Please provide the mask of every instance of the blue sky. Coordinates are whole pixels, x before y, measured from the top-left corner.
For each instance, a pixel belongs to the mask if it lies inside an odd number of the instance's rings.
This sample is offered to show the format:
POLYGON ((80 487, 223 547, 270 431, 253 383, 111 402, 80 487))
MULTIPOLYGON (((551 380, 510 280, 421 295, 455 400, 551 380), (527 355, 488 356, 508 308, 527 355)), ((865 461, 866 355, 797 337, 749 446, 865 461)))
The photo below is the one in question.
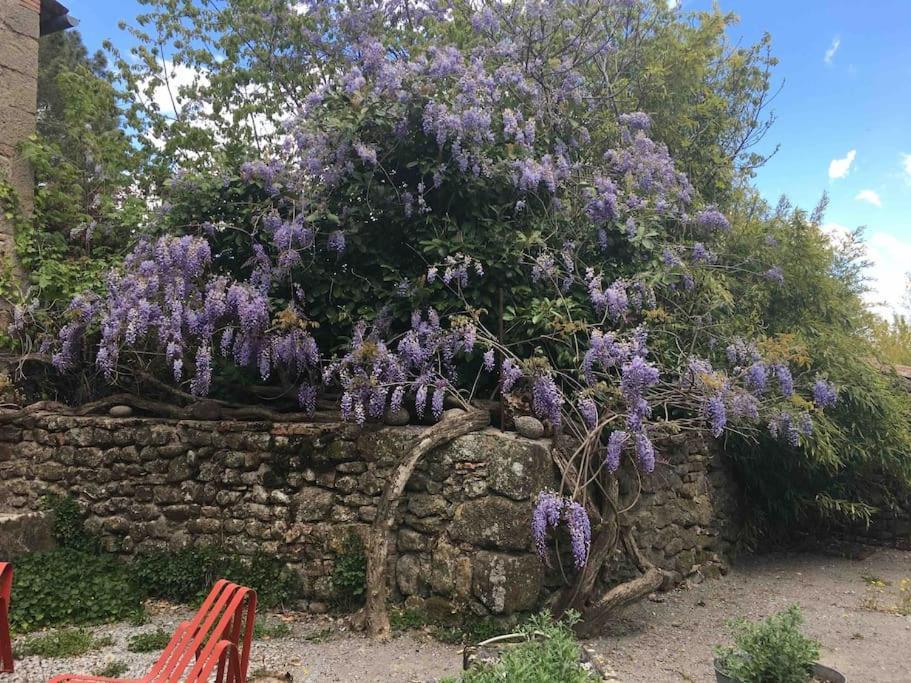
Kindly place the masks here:
MULTIPOLYGON (((885 301, 894 309, 901 305, 905 272, 911 270, 911 0, 877 0, 872 4, 852 0, 716 0, 721 9, 736 12, 742 21, 729 32, 733 41, 754 42, 766 31, 772 33, 774 54, 781 60, 775 73, 776 83, 785 83, 773 106, 778 118, 762 145, 766 150, 780 144, 780 151, 758 172, 757 183, 763 195, 773 203, 785 193, 797 204, 811 210, 825 190, 830 194, 830 207, 826 217, 827 229, 835 233, 864 224, 867 228, 875 291, 870 301, 885 301)), ((66 4, 77 19, 87 47, 95 49, 108 37, 118 46, 129 47, 128 37, 117 29, 118 19, 132 20, 142 9, 136 0, 69 0, 66 4)), ((682 9, 710 9, 712 0, 680 0, 682 9)))

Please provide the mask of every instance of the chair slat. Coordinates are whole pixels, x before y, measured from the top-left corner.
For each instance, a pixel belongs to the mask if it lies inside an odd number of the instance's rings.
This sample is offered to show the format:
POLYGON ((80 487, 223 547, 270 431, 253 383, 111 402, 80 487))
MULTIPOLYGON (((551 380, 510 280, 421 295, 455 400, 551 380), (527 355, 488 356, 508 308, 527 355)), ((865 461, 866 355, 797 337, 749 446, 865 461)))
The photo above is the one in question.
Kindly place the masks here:
POLYGON ((245 683, 249 659, 256 608, 256 591, 224 580, 218 580, 193 618, 180 624, 169 642, 147 675, 137 679, 116 679, 68 674, 52 678, 49 683, 204 683, 214 674, 216 683, 245 683))
POLYGON ((13 566, 8 563, 0 563, 0 673, 12 673, 14 669, 8 612, 10 607, 13 575, 13 566))

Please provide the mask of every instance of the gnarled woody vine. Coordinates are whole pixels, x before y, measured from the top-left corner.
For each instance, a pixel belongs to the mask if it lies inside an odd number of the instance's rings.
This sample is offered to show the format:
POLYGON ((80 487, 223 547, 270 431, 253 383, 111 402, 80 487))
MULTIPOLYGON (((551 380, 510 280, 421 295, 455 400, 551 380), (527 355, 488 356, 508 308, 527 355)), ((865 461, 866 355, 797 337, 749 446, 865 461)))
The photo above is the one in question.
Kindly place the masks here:
MULTIPOLYGON (((301 68, 316 68, 320 83, 289 116, 279 146, 240 168, 240 179, 222 184, 249 201, 243 221, 202 219, 193 206, 202 179, 178 175, 161 220, 173 234, 141 241, 101 295, 85 294, 72 301, 68 321, 48 348, 61 372, 96 367, 107 382, 131 388, 144 376, 167 382, 192 396, 224 395, 236 379, 266 383, 312 412, 321 393, 339 391, 342 417, 359 425, 409 407, 417 418, 434 423, 403 458, 382 497, 368 549, 368 623, 373 636, 389 636, 384 600, 387 536, 401 492, 420 457, 447 440, 488 423, 488 413, 471 405, 481 395, 502 397, 504 425, 516 414, 533 413, 561 438, 561 490, 541 494, 530 522, 543 561, 561 562, 568 584, 552 607, 559 614, 572 607, 583 614, 582 630, 596 632, 616 608, 656 588, 663 577, 639 551, 623 512, 635 502, 635 487, 620 486, 619 473, 648 476, 662 457, 653 446, 656 434, 695 431, 751 433, 763 428, 794 446, 812 432, 812 414, 836 402, 837 394, 792 340, 724 338, 721 332, 732 280, 766 290, 787 285, 774 261, 776 236, 745 260, 728 257, 727 244, 733 226, 719 209, 706 202, 652 132, 647 112, 616 112, 614 94, 636 71, 628 59, 661 8, 638 0, 415 3, 309 3, 301 68), (598 595, 599 571, 618 546, 641 571, 641 576, 598 595), (447 396, 466 408, 461 415, 443 413, 447 396), (569 555, 554 552, 553 539, 567 534, 569 555)), ((286 7, 267 17, 280 31, 286 7)), ((757 95, 753 116, 757 127, 764 100, 757 95)), ((749 128, 735 148, 749 144, 756 129, 749 128)), ((763 65, 745 62, 754 77, 763 65)))

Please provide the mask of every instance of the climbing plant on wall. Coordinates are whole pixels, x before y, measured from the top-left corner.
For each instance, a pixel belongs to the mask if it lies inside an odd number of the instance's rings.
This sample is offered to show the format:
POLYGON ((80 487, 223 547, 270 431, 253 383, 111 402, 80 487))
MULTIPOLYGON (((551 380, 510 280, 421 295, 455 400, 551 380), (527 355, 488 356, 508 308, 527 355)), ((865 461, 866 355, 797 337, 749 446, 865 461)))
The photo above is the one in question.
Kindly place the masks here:
MULTIPOLYGON (((837 256, 807 217, 745 211, 753 196, 737 187, 759 158, 742 154, 760 134, 771 60, 764 47, 734 48, 723 43, 724 18, 704 14, 698 31, 687 28, 664 4, 625 0, 591 3, 557 0, 444 4, 315 2, 293 15, 284 2, 262 8, 254 24, 280 34, 307 29, 277 63, 309 76, 295 82, 272 141, 236 168, 180 167, 161 188, 162 203, 149 229, 101 288, 76 295, 55 335, 39 342, 62 377, 81 372, 96 385, 154 393, 185 404, 208 395, 224 400, 292 399, 305 414, 332 400, 344 419, 360 425, 406 406, 417 419, 432 424, 402 459, 382 499, 367 550, 367 617, 373 635, 389 636, 385 599, 386 540, 397 500, 416 464, 430 449, 491 420, 476 399, 498 395, 506 409, 497 415, 503 427, 516 415, 533 414, 560 438, 561 488, 541 495, 530 523, 543 561, 563 563, 567 584, 554 609, 582 613, 581 629, 596 630, 622 605, 657 588, 662 574, 641 553, 622 512, 636 498, 635 477, 650 475, 662 458, 655 445, 666 436, 692 431, 807 456, 807 470, 839 469, 852 461, 833 446, 841 400, 862 403, 887 388, 867 385, 864 400, 841 382, 853 376, 800 327, 785 302, 806 284, 807 263, 821 292, 848 300, 838 316, 816 316, 847 339, 863 318, 856 294, 828 268, 837 256), (660 46, 679 49, 706 33, 715 37, 691 86, 706 96, 679 116, 686 129, 711 119, 719 135, 696 149, 673 131, 674 121, 649 87, 662 79, 650 67, 668 62, 660 46), (636 578, 599 594, 596 577, 617 547, 642 571, 636 578), (570 554, 555 553, 553 538, 568 533, 570 554), (795 241, 813 248, 812 261, 795 256, 795 241), (443 415, 447 400, 465 410, 443 415)), ((909 442, 907 431, 890 422, 889 457, 909 442)), ((17 328, 30 335, 25 308, 17 328)), ((893 470, 907 481, 906 463, 893 470)))

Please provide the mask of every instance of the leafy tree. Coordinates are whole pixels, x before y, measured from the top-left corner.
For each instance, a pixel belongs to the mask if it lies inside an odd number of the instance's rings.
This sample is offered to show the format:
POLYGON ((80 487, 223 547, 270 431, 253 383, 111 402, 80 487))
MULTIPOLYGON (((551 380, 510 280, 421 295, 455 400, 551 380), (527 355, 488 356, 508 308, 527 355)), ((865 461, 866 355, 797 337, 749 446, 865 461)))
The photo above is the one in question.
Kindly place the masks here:
POLYGON ((911 324, 904 315, 895 315, 891 321, 874 319, 871 324, 871 333, 874 346, 884 361, 892 364, 903 365, 911 365, 911 324))
MULTIPOLYGON (((119 261, 147 213, 144 198, 136 195, 133 183, 142 161, 128 133, 122 126, 119 98, 105 70, 105 60, 101 52, 89 57, 78 33, 66 31, 42 38, 39 51, 39 111, 38 134, 24 143, 22 152, 35 170, 36 186, 34 215, 20 218, 16 234, 17 257, 27 276, 27 291, 11 292, 19 284, 8 280, 3 287, 49 325, 75 293, 103 285, 103 273, 119 261)), ((8 212, 18 214, 15 198, 10 193, 8 212)))
MULTIPOLYGON (((97 78, 104 78, 107 70, 107 59, 101 50, 90 56, 78 31, 70 30, 57 32, 43 37, 39 42, 38 99, 38 134, 47 139, 65 136, 65 116, 67 105, 67 93, 61 92, 57 80, 61 73, 86 69, 97 78)), ((94 112, 96 128, 110 130, 119 126, 117 109, 103 107, 94 112)))
MULTIPOLYGON (((562 490, 540 495, 531 524, 542 557, 562 564, 568 582, 553 610, 582 612, 584 630, 595 631, 621 606, 657 588, 663 576, 642 553, 622 513, 636 498, 638 477, 659 465, 662 440, 686 432, 726 438, 764 526, 805 518, 871 518, 877 477, 896 493, 909 483, 907 401, 869 361, 862 342, 871 321, 858 296, 863 288, 856 248, 837 250, 819 231, 819 217, 782 205, 771 211, 748 186, 770 93, 768 39, 748 49, 730 47, 723 36, 733 18, 710 12, 687 24, 660 2, 451 2, 443 9, 409 3, 311 3, 300 12, 283 3, 233 0, 223 7, 148 0, 154 11, 139 20, 138 66, 118 60, 120 82, 137 95, 125 119, 141 135, 150 163, 140 184, 162 201, 122 266, 108 274, 104 293, 85 291, 74 297, 52 340, 25 337, 48 351, 58 371, 81 374, 93 392, 111 384, 146 396, 141 405, 174 414, 203 395, 223 401, 271 399, 274 406, 314 412, 319 396, 337 400, 343 418, 361 425, 405 406, 431 427, 400 461, 382 498, 367 547, 367 613, 373 635, 390 633, 384 606, 387 532, 400 494, 421 456, 440 443, 487 424, 490 415, 471 406, 480 394, 501 396, 501 425, 533 413, 561 438, 562 490), (642 574, 604 592, 598 583, 604 564, 620 547, 642 574), (557 555, 551 542, 555 533, 569 534, 570 550, 557 555), (288 119, 272 136, 260 135, 259 123, 288 119), (443 418, 446 397, 468 410, 443 418), (171 101, 167 108, 154 100, 162 87, 171 101), (172 82, 183 67, 191 78, 172 82)), ((129 226, 126 203, 110 215, 129 226)), ((96 142, 102 154, 117 142, 104 136, 96 142)))

